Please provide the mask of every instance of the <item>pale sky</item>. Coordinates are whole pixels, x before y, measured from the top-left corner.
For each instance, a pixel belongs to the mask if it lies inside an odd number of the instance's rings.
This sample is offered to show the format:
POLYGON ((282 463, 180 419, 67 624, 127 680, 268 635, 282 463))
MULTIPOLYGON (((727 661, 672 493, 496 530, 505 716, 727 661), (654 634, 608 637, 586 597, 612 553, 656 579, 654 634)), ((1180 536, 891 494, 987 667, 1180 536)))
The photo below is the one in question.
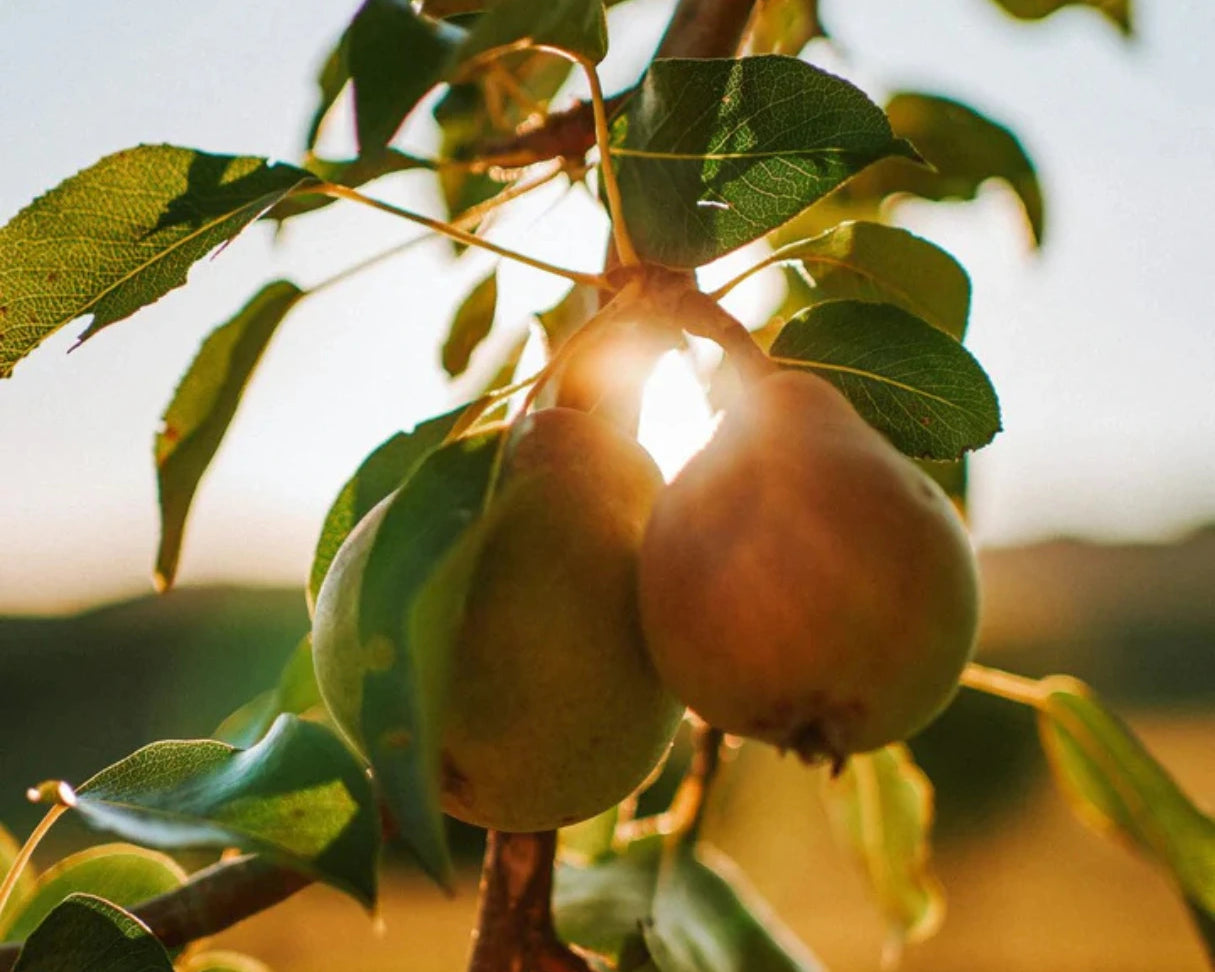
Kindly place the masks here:
MULTIPOLYGON (((992 185, 974 205, 905 205, 898 219, 947 248, 969 269, 976 290, 969 345, 994 378, 1007 430, 974 461, 973 526, 981 544, 1022 542, 1062 533, 1100 539, 1166 539, 1215 516, 1215 303, 1211 288, 1215 230, 1215 7, 1206 0, 1138 3, 1140 38, 1128 45, 1090 11, 1069 11, 1032 26, 1009 21, 987 0, 823 0, 825 18, 844 50, 822 61, 878 96, 899 87, 960 97, 1017 129, 1040 170, 1048 201, 1048 245, 1034 256, 1009 194, 992 185)), ((386 215, 341 206, 299 221, 278 246, 257 226, 194 273, 188 286, 63 356, 85 323, 68 326, 0 384, 0 612, 66 609, 147 591, 158 531, 151 438, 179 376, 209 330, 232 314, 263 281, 283 274, 305 285, 417 232, 386 215)), ((327 0, 214 0, 209 4, 0 0, 0 81, 7 146, 0 158, 0 221, 76 170, 121 147, 163 141, 220 152, 294 158, 313 102, 315 68, 356 6, 327 0)), ((399 262, 299 306, 276 337, 212 471, 204 481, 189 525, 179 582, 302 583, 322 516, 336 490, 365 454, 386 436, 465 398, 439 375, 436 347, 461 288, 491 265, 480 253, 454 263, 443 245, 431 242, 399 262)), ((592 270, 604 231, 585 198, 575 196, 544 217, 551 193, 493 238, 549 260, 592 270)), ((615 16, 636 12, 636 42, 618 44, 604 70, 609 90, 633 79, 670 6, 665 0, 629 0, 615 16)), ((510 268, 499 323, 522 328, 527 308, 557 299, 563 284, 510 268)), ((701 410, 693 403, 650 419, 666 450, 704 434, 701 410)), ((430 176, 418 174, 373 192, 402 204, 437 212, 430 176)), ((432 137, 423 125, 403 133, 405 147, 429 151, 432 137)), ((328 143, 337 152, 349 144, 340 118, 328 143)))

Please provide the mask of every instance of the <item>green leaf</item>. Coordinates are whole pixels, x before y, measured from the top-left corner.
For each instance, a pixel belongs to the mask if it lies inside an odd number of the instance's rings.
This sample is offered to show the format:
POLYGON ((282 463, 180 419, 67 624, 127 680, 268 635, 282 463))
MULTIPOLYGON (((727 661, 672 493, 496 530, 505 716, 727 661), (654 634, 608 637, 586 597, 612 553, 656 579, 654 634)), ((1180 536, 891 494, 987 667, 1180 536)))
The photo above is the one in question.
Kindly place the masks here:
POLYGON ((324 119, 344 88, 349 79, 349 69, 347 63, 347 47, 350 27, 346 27, 334 48, 327 57, 316 79, 319 92, 319 100, 308 129, 305 141, 307 149, 311 150, 316 145, 324 119))
POLYGON ((243 750, 212 740, 157 742, 101 771, 76 790, 75 808, 91 826, 146 845, 167 849, 195 847, 238 848, 260 854, 337 887, 369 905, 375 901, 380 822, 371 787, 362 766, 327 728, 284 714, 257 746, 243 750))
POLYGON ((916 157, 911 147, 894 136, 883 112, 852 84, 793 58, 771 55, 737 59, 675 59, 654 61, 638 91, 612 126, 612 153, 623 198, 625 222, 641 257, 673 267, 694 267, 709 262, 779 226, 870 163, 889 156, 916 157))
POLYGON ((911 193, 931 200, 974 199, 981 185, 990 178, 1005 180, 1021 201, 1035 244, 1041 244, 1045 227, 1042 192, 1033 163, 1012 131, 968 106, 944 97, 905 91, 894 96, 885 108, 894 132, 911 142, 932 168, 913 165, 897 159, 887 160, 869 170, 843 189, 846 204, 873 204, 895 193, 911 193))
POLYGON ((1102 14, 1124 34, 1129 36, 1132 32, 1131 0, 995 0, 997 4, 1014 17, 1025 20, 1038 20, 1046 17, 1067 6, 1077 6, 1093 8, 1102 14))
POLYGON ((971 289, 967 273, 949 253, 903 229, 870 222, 846 222, 819 236, 783 246, 768 259, 797 263, 814 282, 806 293, 810 305, 843 298, 894 304, 959 340, 963 339, 968 321, 971 289))
POLYGON ((687 846, 680 846, 662 872, 654 901, 652 921, 645 929, 645 942, 659 972, 822 972, 817 959, 791 935, 746 886, 743 877, 724 855, 712 854, 712 867, 687 846))
MULTIPOLYGON (((21 843, 0 823, 0 883, 7 876, 21 850, 21 843)), ((6 912, 17 907, 33 890, 37 877, 36 870, 31 860, 24 868, 10 894, 6 912)), ((3 915, 0 913, 0 929, 3 929, 3 915)))
POLYGON ((410 433, 396 433, 373 451, 343 486, 327 513, 322 526, 310 572, 307 592, 310 606, 314 606, 323 581, 337 552, 351 531, 379 502, 404 483, 420 462, 442 443, 455 426, 464 411, 462 407, 418 424, 410 433))
POLYGON ((265 285, 234 317, 210 333, 180 383, 164 415, 154 446, 161 513, 161 536, 155 571, 157 586, 163 590, 171 586, 176 573, 186 518, 199 483, 216 453, 240 403, 246 385, 283 318, 305 293, 293 283, 281 280, 265 285))
POLYGON ((248 748, 261 739, 279 716, 284 713, 300 715, 322 703, 313 665, 310 635, 305 635, 291 653, 274 688, 259 695, 227 717, 215 731, 214 738, 241 748, 248 748))
POLYGON ((586 866, 605 859, 612 855, 614 834, 619 817, 619 806, 614 806, 591 818, 562 828, 558 832, 560 858, 586 866))
POLYGON ((448 335, 441 352, 441 360, 444 369, 452 378, 462 374, 467 368, 473 352, 489 334, 492 328, 497 306, 497 277, 495 269, 477 284, 459 305, 449 327, 448 335))
POLYGON ((52 911, 31 934, 17 960, 12 972, 174 972, 168 954, 146 926, 134 916, 100 898, 86 894, 73 894, 52 911))
POLYGON ((827 36, 819 17, 818 0, 767 0, 755 8, 748 26, 743 52, 750 55, 771 53, 795 56, 813 39, 827 36))
POLYGON ((596 288, 580 283, 574 285, 554 306, 545 311, 539 312, 536 316, 544 332, 547 346, 550 356, 599 311, 599 292, 596 288))
POLYGON ((451 67, 452 75, 458 75, 465 66, 494 52, 517 46, 546 46, 558 48, 596 63, 602 60, 607 50, 606 19, 602 0, 500 0, 481 15, 454 56, 451 67))
POLYGON ((904 745, 895 744, 876 751, 852 756, 839 776, 826 782, 824 793, 838 840, 855 856, 863 868, 890 930, 890 944, 900 951, 904 942, 919 942, 933 935, 939 929, 944 913, 944 897, 940 886, 929 870, 933 808, 933 787, 904 745))
POLYGON ((1039 731, 1057 783, 1079 818, 1101 833, 1129 843, 1168 869, 1193 908, 1204 910, 1209 920, 1215 918, 1215 819, 1199 810, 1123 722, 1107 710, 1084 683, 1066 676, 1051 676, 1041 682, 1044 701, 1039 709, 1039 731))
POLYGON ((1186 904, 1204 947, 1209 963, 1215 968, 1215 914, 1201 907, 1188 898, 1186 904))
POLYGON ((313 636, 319 681, 326 704, 371 763, 381 791, 401 834, 426 870, 441 883, 449 884, 451 867, 440 803, 441 723, 447 681, 452 619, 456 619, 474 558, 458 556, 466 548, 456 542, 479 517, 499 447, 499 432, 458 439, 431 452, 400 487, 365 517, 343 545, 317 597, 313 636))
POLYGON ((360 155, 374 156, 386 147, 407 116, 427 92, 441 80, 452 53, 463 36, 462 31, 421 18, 406 0, 366 0, 353 19, 347 31, 345 49, 348 72, 353 85, 356 129, 360 155))
MULTIPOLYGON (((352 188, 357 188, 383 176, 403 171, 418 170, 434 170, 435 165, 433 161, 388 148, 374 156, 340 160, 333 160, 312 156, 304 163, 307 170, 323 181, 352 188)), ((290 219, 325 207, 338 201, 335 197, 314 193, 288 196, 269 209, 262 218, 281 224, 290 219)))
POLYGON ((10 904, 0 916, 0 940, 11 942, 25 940, 56 906, 73 893, 85 893, 97 896, 121 907, 129 907, 179 887, 187 878, 186 872, 171 858, 163 854, 126 844, 110 844, 90 848, 62 859, 40 875, 32 894, 20 906, 10 904))
POLYGON ((0 232, 0 379, 11 375, 14 365, 54 332, 82 315, 92 314, 92 322, 79 338, 82 342, 104 327, 126 317, 185 283, 191 265, 230 239, 293 188, 314 178, 301 169, 256 158, 213 155, 169 145, 144 146, 113 153, 67 180, 23 209, 0 232))
POLYGON ((553 902, 555 924, 559 937, 566 942, 615 959, 650 917, 662 857, 663 839, 660 835, 633 841, 620 856, 607 858, 587 867, 567 862, 560 864, 555 873, 553 902))
POLYGON ((268 967, 263 963, 247 955, 225 950, 211 950, 191 956, 178 966, 178 972, 269 972, 268 967))
POLYGON ((832 382, 870 424, 885 434, 900 451, 915 458, 951 460, 990 441, 1000 429, 999 407, 995 392, 980 365, 957 341, 897 306, 856 301, 834 301, 815 306, 791 319, 772 344, 770 354, 782 364, 809 370, 832 382))

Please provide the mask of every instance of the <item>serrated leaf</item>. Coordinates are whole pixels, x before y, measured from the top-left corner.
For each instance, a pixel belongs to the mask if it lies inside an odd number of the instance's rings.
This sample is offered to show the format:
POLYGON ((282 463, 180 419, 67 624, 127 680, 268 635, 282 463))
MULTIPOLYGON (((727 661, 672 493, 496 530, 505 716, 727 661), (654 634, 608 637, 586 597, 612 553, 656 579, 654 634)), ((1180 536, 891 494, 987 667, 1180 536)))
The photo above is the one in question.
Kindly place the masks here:
POLYGON ((248 748, 262 738, 279 716, 284 713, 299 715, 322 703, 313 665, 310 635, 305 635, 291 653, 274 688, 259 695, 227 717, 216 730, 213 738, 241 748, 248 748))
POLYGON ((193 847, 238 848, 257 853, 344 890, 370 906, 375 900, 380 821, 371 786, 362 766, 327 728, 283 714, 259 744, 243 750, 212 740, 156 742, 101 771, 76 790, 75 808, 90 825, 144 845, 168 849, 193 847))
POLYGON ((13 972, 174 972, 168 953, 141 921, 122 909, 98 897, 86 894, 73 894, 52 911, 30 935, 13 968, 13 972))
POLYGON ((338 493, 324 520, 311 567, 307 592, 310 608, 314 606, 323 581, 337 552, 351 531, 378 503, 403 484, 420 462, 443 442, 456 425, 464 411, 462 407, 418 424, 411 432, 395 434, 371 452, 338 493))
POLYGON ((114 153, 60 184, 22 210, 0 232, 0 379, 11 375, 14 365, 58 329, 89 313, 93 319, 80 338, 80 342, 185 284, 190 266, 229 239, 297 186, 314 179, 302 169, 257 158, 216 155, 168 145, 142 146, 114 153))
MULTIPOLYGON (((323 181, 352 188, 357 188, 383 176, 403 171, 420 170, 434 171, 436 165, 432 161, 389 148, 372 156, 338 160, 310 156, 304 164, 308 171, 323 181)), ((324 208, 338 201, 335 197, 315 193, 288 196, 269 209, 261 218, 281 224, 294 217, 324 208)))
POLYGON ((559 49, 597 63, 606 55, 607 47, 606 19, 602 0, 500 0, 480 16, 452 59, 451 72, 454 77, 473 61, 513 47, 533 47, 542 45, 559 49))
POLYGON ((674 855, 662 871, 654 900, 652 920, 644 929, 645 941, 654 964, 662 972, 823 972, 817 959, 790 933, 748 887, 742 875, 723 854, 710 854, 706 847, 699 854, 685 846, 674 849, 674 855))
POLYGON ((411 111, 428 91, 441 81, 452 53, 463 39, 463 31, 430 21, 416 14, 408 0, 365 0, 349 26, 344 47, 347 67, 353 88, 356 129, 360 155, 373 156, 386 147, 411 111))
POLYGON ((771 259, 797 263, 814 283, 804 291, 808 305, 836 299, 852 299, 897 305, 959 340, 964 337, 969 313, 971 291, 969 277, 960 264, 945 250, 903 229, 872 222, 845 222, 816 237, 791 243, 774 252, 771 259))
POLYGON ((1086 685, 1071 677, 1051 676, 1040 683, 1044 702, 1039 706, 1039 732, 1056 781, 1079 818, 1099 832, 1134 846, 1165 867, 1193 907, 1204 910, 1209 919, 1215 918, 1215 819, 1200 811, 1124 723, 1106 709, 1086 685))
POLYGON ((320 685, 327 706, 372 764, 380 790, 402 836, 429 874, 449 885, 451 867, 440 803, 441 722, 448 675, 449 644, 474 557, 462 557, 457 542, 479 517, 499 444, 499 432, 459 439, 430 452, 401 486, 364 517, 338 553, 317 597, 313 639, 320 685))
POLYGON ((884 433, 899 450, 914 458, 952 460, 989 442, 1000 429, 999 404, 989 379, 970 353, 952 338, 895 305, 853 301, 833 301, 815 306, 791 319, 773 343, 769 353, 783 365, 805 368, 832 382, 870 424, 884 433))
MULTIPOLYGON (((23 845, 0 823, 0 883, 7 876, 23 845)), ((37 872, 32 862, 28 862, 11 890, 6 910, 17 907, 31 893, 36 882, 37 872)), ((0 929, 4 925, 0 921, 0 929)))
POLYGON ((227 950, 210 950, 205 952, 191 955, 178 965, 178 972, 270 972, 269 968, 263 963, 247 955, 227 950))
POLYGON ((897 193, 911 193, 931 200, 974 199, 981 185, 988 179, 1005 180, 1021 201, 1035 244, 1041 244, 1046 226, 1042 193, 1034 165, 1015 135, 1007 128, 970 107, 951 99, 923 93, 904 92, 895 94, 885 107, 894 132, 908 140, 933 168, 913 165, 897 159, 885 161, 865 172, 841 191, 844 205, 870 205, 897 193))
POLYGON ((73 893, 85 893, 99 897, 121 907, 129 907, 179 887, 187 878, 186 872, 171 858, 163 854, 126 844, 110 844, 90 848, 64 858, 49 868, 39 877, 31 895, 20 905, 10 904, 0 915, 0 940, 10 942, 25 940, 53 909, 73 893))
POLYGON ((1014 17, 1025 20, 1038 20, 1046 17, 1067 6, 1089 7, 1101 13, 1125 35, 1132 34, 1131 0, 994 0, 997 4, 1014 17))
POLYGON ((155 571, 157 586, 163 590, 171 586, 175 578, 186 519, 199 482, 213 459, 236 412, 247 383, 283 318, 305 293, 294 284, 281 280, 265 285, 235 316, 210 333, 178 386, 164 416, 154 446, 161 514, 161 536, 155 571))
POLYGON ((883 112, 852 84, 794 58, 767 55, 738 59, 675 59, 654 61, 638 91, 612 125, 612 153, 623 200, 625 221, 640 255, 647 260, 681 268, 700 266, 778 227, 867 165, 887 156, 916 157, 909 145, 894 136, 883 112))
POLYGON ((555 872, 553 903, 555 924, 559 937, 566 942, 615 959, 650 917, 662 855, 663 838, 654 836, 632 842, 621 855, 600 860, 589 866, 579 866, 569 862, 560 863, 555 872))
POLYGON ((448 335, 441 352, 441 364, 449 376, 456 377, 463 373, 467 368, 473 352, 489 334, 492 328, 497 307, 497 273, 496 268, 475 285, 458 307, 449 326, 448 335))
POLYGON ((838 776, 827 781, 823 791, 838 840, 860 863, 890 929, 889 955, 898 953, 904 942, 921 942, 938 931, 944 914, 944 894, 929 868, 934 790, 906 747, 896 743, 876 751, 852 756, 838 776))

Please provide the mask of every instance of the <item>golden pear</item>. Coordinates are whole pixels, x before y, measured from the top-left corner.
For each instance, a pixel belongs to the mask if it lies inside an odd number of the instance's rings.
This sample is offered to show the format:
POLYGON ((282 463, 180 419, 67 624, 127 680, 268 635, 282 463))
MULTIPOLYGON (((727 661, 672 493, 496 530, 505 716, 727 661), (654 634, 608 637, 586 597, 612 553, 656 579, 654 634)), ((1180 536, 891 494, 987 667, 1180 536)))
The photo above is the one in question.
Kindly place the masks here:
POLYGON ((909 736, 931 721, 951 699, 975 641, 979 590, 973 555, 963 526, 942 490, 866 422, 831 384, 806 372, 784 371, 760 379, 725 418, 710 444, 688 464, 656 502, 644 541, 638 580, 646 641, 661 677, 690 708, 721 729, 794 750, 807 760, 867 751, 909 736))

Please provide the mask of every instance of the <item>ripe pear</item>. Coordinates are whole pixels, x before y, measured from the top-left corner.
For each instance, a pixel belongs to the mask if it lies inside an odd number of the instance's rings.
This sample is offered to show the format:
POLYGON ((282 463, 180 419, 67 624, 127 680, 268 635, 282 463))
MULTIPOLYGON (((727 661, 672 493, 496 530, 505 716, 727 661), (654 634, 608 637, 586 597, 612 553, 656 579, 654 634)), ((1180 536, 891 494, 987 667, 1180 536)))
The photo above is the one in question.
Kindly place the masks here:
MULTIPOLYGON (((525 418, 506 459, 497 490, 485 515, 459 538, 427 585, 427 610, 445 615, 429 619, 428 630, 444 632, 449 682, 442 713, 442 801, 445 812, 469 823, 502 831, 525 832, 551 829, 599 814, 631 793, 664 756, 684 711, 681 703, 660 682, 642 640, 636 593, 636 561, 645 525, 663 479, 651 457, 631 438, 600 419, 571 409, 550 408, 525 418)), ((331 713, 359 748, 363 674, 378 663, 373 653, 360 646, 357 620, 336 601, 358 597, 358 584, 342 584, 343 576, 359 577, 370 548, 362 523, 339 554, 318 600, 314 639, 319 683, 331 713)))
POLYGON ((783 371, 761 378, 725 418, 711 442, 680 473, 655 503, 642 548, 638 583, 644 631, 658 673, 683 701, 715 727, 793 750, 809 761, 827 757, 836 761, 908 737, 933 719, 952 697, 973 645, 978 620, 978 586, 972 548, 953 507, 941 489, 866 422, 831 384, 806 372, 783 371))

